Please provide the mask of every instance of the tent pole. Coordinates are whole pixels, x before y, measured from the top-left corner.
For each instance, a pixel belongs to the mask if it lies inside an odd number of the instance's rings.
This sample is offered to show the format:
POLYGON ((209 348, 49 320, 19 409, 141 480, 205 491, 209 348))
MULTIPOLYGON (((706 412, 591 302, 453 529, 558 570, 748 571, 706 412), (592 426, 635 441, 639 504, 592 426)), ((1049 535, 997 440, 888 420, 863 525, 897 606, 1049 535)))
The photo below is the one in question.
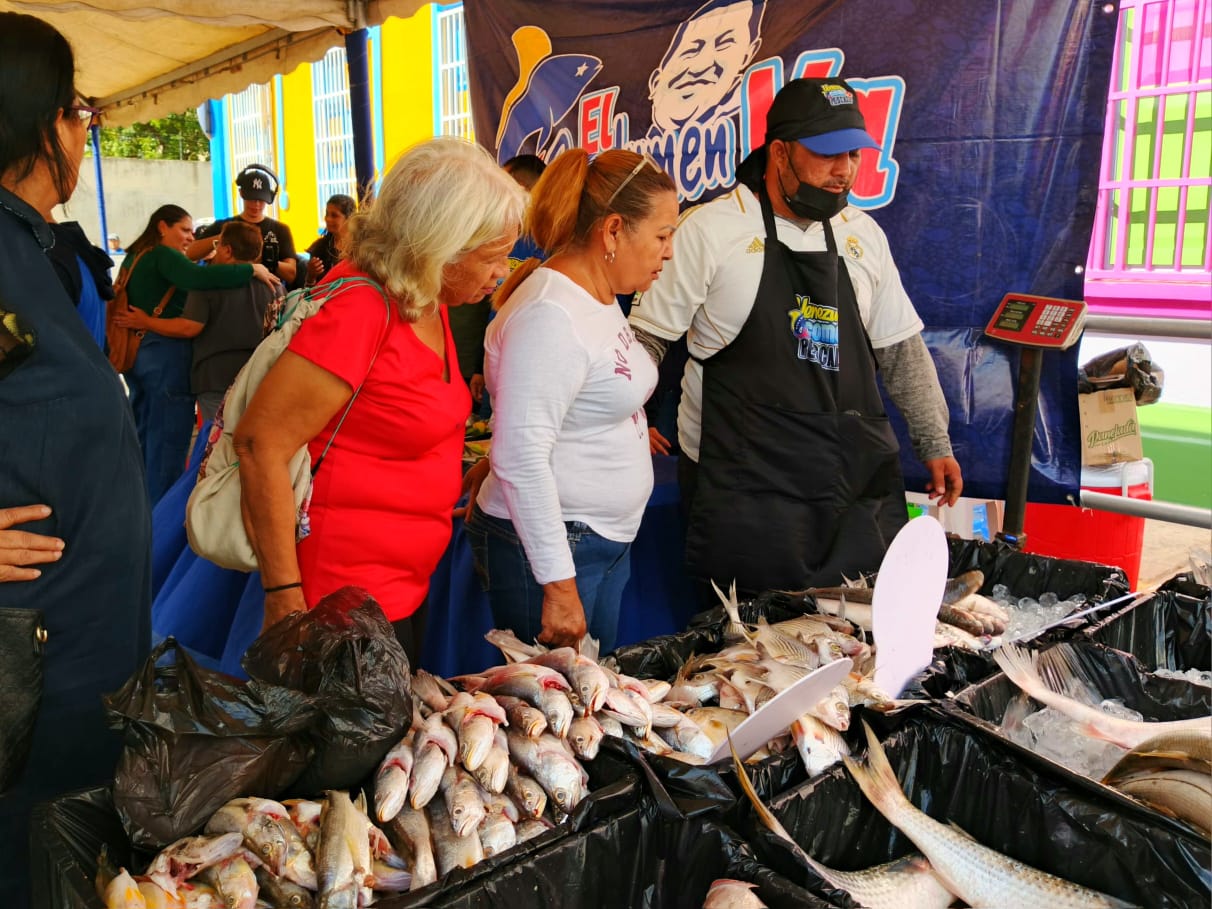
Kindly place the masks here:
POLYGON ((371 111, 367 40, 367 30, 363 27, 345 35, 345 42, 349 81, 350 104, 353 140, 355 171, 360 205, 364 204, 373 192, 374 178, 374 141, 371 111))
POLYGON ((109 236, 103 182, 101 158, 100 129, 99 125, 95 124, 90 127, 90 140, 92 147, 94 164, 97 199, 101 236, 97 245, 109 252, 109 236))

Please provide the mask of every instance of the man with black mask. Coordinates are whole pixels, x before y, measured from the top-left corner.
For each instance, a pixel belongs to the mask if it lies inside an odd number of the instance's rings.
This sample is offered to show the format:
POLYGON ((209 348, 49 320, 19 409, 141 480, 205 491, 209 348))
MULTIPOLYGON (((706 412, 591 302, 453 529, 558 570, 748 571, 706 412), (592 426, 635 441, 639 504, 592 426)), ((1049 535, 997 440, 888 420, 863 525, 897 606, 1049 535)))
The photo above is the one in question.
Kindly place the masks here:
POLYGON ((675 254, 654 286, 638 300, 629 318, 636 335, 659 363, 669 343, 686 334, 691 357, 683 377, 678 432, 683 455, 678 469, 683 507, 688 516, 687 561, 693 577, 737 584, 741 592, 826 586, 878 569, 888 544, 907 517, 898 450, 875 380, 880 367, 889 394, 906 419, 916 454, 930 470, 927 492, 940 503, 953 504, 962 490, 962 477, 948 438, 948 411, 930 355, 920 335, 923 326, 904 290, 883 232, 870 216, 846 204, 863 148, 879 148, 866 131, 854 92, 844 79, 794 79, 778 93, 767 115, 766 143, 742 162, 734 190, 684 216, 674 239, 675 254))

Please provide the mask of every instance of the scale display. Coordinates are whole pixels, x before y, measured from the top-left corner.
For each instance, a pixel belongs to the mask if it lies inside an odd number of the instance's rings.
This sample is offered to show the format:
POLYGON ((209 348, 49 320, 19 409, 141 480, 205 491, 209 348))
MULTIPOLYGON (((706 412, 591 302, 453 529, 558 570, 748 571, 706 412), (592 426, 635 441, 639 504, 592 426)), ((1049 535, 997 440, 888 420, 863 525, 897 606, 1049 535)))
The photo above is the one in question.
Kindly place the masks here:
POLYGON ((1018 345, 1060 350, 1067 349, 1079 339, 1088 308, 1084 302, 1024 294, 1006 294, 984 331, 987 336, 1018 345))

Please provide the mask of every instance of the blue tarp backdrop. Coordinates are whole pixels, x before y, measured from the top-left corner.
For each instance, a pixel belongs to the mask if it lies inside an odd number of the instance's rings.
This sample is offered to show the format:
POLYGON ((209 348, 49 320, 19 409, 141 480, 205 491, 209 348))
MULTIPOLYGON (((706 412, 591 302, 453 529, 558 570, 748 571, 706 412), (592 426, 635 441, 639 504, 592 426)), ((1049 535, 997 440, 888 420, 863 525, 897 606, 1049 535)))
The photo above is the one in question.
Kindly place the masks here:
MULTIPOLYGON (((549 160, 565 148, 580 146, 592 151, 621 146, 650 153, 673 175, 685 205, 706 200, 732 186, 738 161, 763 141, 765 111, 778 88, 790 77, 842 75, 853 85, 880 151, 865 151, 852 202, 873 211, 889 238, 907 290, 923 319, 951 411, 951 434, 969 496, 1004 498, 1018 360, 1016 350, 984 340, 981 331, 1004 294, 1010 290, 1079 300, 1092 224, 1116 19, 1115 3, 1063 0, 934 0, 930 3, 880 0, 665 0, 586 0, 557 4, 541 0, 497 0, 465 6, 475 134, 500 160, 531 151, 549 160)), ((1080 485, 1075 349, 1046 355, 1030 487, 1032 501, 1061 502, 1080 485)), ((907 486, 920 489, 926 479, 899 424, 907 486)))

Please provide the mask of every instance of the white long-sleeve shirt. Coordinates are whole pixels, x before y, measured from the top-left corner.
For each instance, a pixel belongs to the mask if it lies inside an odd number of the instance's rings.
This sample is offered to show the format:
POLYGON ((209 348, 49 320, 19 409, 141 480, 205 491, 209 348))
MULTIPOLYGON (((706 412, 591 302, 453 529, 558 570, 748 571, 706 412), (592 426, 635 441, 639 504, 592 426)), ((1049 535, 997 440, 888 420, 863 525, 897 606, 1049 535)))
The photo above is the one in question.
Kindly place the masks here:
POLYGON ((563 522, 580 521, 605 538, 627 543, 635 537, 654 482, 643 405, 656 385, 658 369, 639 344, 617 304, 604 305, 566 276, 549 268, 539 268, 516 289, 487 330, 485 341, 485 379, 493 400, 492 470, 479 493, 478 504, 489 515, 512 520, 537 581, 542 584, 576 575, 563 522))

